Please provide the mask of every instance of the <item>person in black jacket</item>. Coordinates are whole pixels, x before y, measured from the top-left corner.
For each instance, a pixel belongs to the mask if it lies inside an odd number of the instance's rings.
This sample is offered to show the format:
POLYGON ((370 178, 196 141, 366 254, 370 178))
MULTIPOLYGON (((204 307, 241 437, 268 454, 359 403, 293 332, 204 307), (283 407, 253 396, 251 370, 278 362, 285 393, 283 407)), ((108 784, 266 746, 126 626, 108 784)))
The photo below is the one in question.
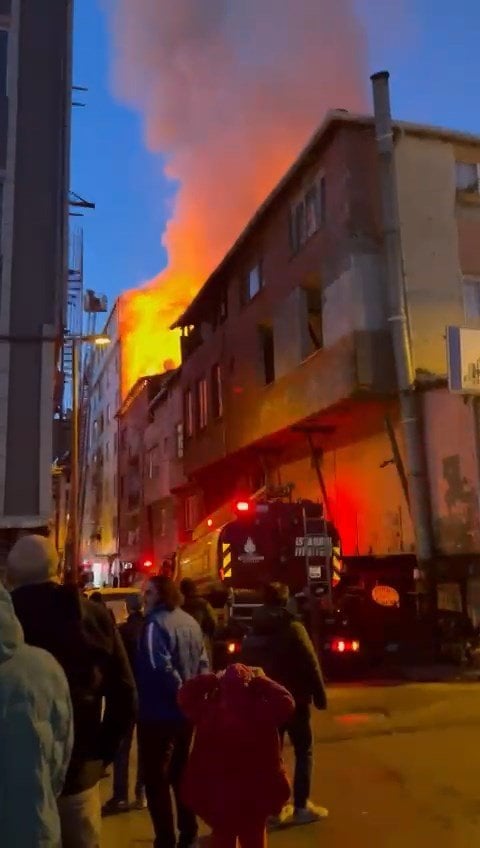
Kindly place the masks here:
POLYGON ((73 752, 62 795, 59 801, 63 848, 97 848, 100 843, 101 816, 99 782, 104 767, 112 762, 122 739, 134 720, 137 706, 135 684, 122 641, 107 610, 103 606, 84 599, 75 586, 58 584, 58 555, 52 542, 43 536, 27 535, 17 541, 7 557, 7 576, 15 612, 23 627, 26 643, 46 650, 54 656, 65 672, 69 685, 73 708, 75 738, 73 752))
POLYGON ((244 640, 240 661, 246 665, 261 667, 267 676, 284 686, 293 695, 295 702, 295 712, 286 727, 281 729, 282 739, 286 731, 290 738, 295 754, 295 768, 293 790, 294 806, 288 805, 274 824, 304 824, 317 821, 327 816, 329 812, 325 808, 315 805, 309 800, 313 763, 313 740, 310 711, 312 700, 315 707, 320 710, 326 709, 327 703, 325 687, 319 661, 312 643, 305 628, 286 607, 289 599, 288 587, 278 582, 264 587, 264 605, 256 611, 253 618, 252 631, 244 640))
POLYGON ((200 626, 202 631, 208 656, 211 664, 212 659, 213 641, 216 629, 216 621, 215 614, 212 607, 208 601, 199 594, 197 587, 193 580, 184 577, 180 584, 180 590, 184 598, 182 609, 194 618, 200 626))
MULTIPOLYGON (((114 762, 113 791, 113 796, 104 806, 101 813, 105 816, 130 811, 129 794, 129 763, 135 728, 133 721, 122 741, 114 762)), ((144 624, 144 618, 142 610, 143 603, 140 594, 133 593, 126 596, 126 604, 128 615, 127 620, 119 625, 119 630, 133 673, 135 673, 137 651, 144 624)), ((147 809, 144 784, 139 751, 137 746, 137 773, 135 789, 135 809, 140 810, 147 809)))

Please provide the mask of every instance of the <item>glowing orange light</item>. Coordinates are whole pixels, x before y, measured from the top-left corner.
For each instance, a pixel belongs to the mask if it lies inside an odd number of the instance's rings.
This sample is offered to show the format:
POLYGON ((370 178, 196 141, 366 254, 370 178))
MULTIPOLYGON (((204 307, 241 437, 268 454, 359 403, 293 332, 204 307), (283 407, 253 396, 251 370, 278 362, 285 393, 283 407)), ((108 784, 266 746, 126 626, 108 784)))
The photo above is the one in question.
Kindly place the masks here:
POLYGON ((360 643, 357 641, 352 641, 352 651, 354 652, 358 652, 360 649, 360 643))
POLYGON ((212 527, 213 525, 213 520, 210 518, 208 518, 207 521, 207 525, 208 527, 212 527))
POLYGON ((227 651, 229 654, 233 654, 236 653, 237 649, 237 644, 233 642, 229 642, 227 646, 227 651))

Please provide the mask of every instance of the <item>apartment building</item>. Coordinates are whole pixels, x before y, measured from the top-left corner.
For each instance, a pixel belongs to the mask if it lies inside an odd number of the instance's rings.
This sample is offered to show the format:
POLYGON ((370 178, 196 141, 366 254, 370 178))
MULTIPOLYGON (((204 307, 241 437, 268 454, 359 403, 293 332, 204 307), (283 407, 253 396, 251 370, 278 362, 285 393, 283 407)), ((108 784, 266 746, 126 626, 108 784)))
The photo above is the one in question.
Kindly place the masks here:
POLYGON ((68 198, 71 91, 72 3, 65 0, 49 0, 47 15, 45 4, 38 1, 0 0, 0 332, 2 339, 0 346, 0 524, 2 545, 7 545, 19 528, 34 528, 48 525, 52 515, 52 440, 56 367, 65 314, 68 265, 68 198))
MULTIPOLYGON (((184 399, 184 469, 188 482, 180 496, 186 505, 193 497, 201 518, 239 493, 252 493, 265 484, 293 483, 293 496, 325 500, 342 538, 344 554, 354 556, 406 554, 414 551, 413 530, 402 481, 392 457, 405 454, 388 320, 379 173, 373 118, 338 111, 329 113, 313 139, 261 207, 176 324, 182 331, 181 385, 184 399)), ((480 326, 480 139, 460 132, 406 123, 395 123, 395 142, 408 322, 422 414, 436 553, 466 555, 480 551, 476 434, 471 406, 447 390, 445 328, 447 324, 480 326)))
POLYGON ((159 497, 152 494, 152 489, 160 474, 160 453, 152 442, 145 442, 145 435, 154 420, 151 407, 168 381, 170 375, 166 373, 138 379, 127 394, 118 411, 118 465, 119 495, 118 499, 120 572, 130 571, 139 572, 156 568, 158 564, 154 559, 154 548, 158 545, 154 540, 154 518, 160 522, 159 533, 166 532, 161 526, 162 512, 153 507, 159 497))
POLYGON ((93 348, 91 352, 93 360, 88 367, 88 416, 86 425, 88 429, 87 461, 84 470, 84 481, 82 511, 82 556, 92 570, 108 579, 110 568, 118 554, 118 424, 116 416, 121 403, 120 393, 121 377, 121 341, 119 333, 118 300, 111 311, 103 331, 110 339, 110 344, 93 348))
MULTIPOLYGON (((183 531, 185 524, 183 516, 179 515, 176 492, 183 489, 185 481, 183 470, 183 417, 182 394, 180 382, 180 371, 176 369, 168 373, 159 391, 149 405, 150 422, 144 433, 145 462, 144 467, 144 504, 147 515, 147 524, 150 530, 152 558, 155 563, 160 564, 166 560, 171 560, 179 545, 184 539, 183 531)), ((195 516, 190 516, 190 523, 195 520, 195 516)))

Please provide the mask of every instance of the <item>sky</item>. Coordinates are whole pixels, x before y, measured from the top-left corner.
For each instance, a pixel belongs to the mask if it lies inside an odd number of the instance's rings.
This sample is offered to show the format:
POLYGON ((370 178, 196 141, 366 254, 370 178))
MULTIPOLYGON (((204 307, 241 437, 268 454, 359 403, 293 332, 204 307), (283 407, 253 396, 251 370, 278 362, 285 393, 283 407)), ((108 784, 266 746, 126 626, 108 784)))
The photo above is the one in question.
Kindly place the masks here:
MULTIPOLYGON (((110 305, 119 293, 154 277, 167 263, 161 240, 176 187, 164 177, 162 157, 148 153, 143 143, 143 130, 140 116, 113 99, 110 82, 111 48, 106 19, 101 9, 101 0, 76 0, 74 63, 74 85, 88 87, 88 92, 75 92, 75 98, 86 105, 73 110, 71 189, 97 205, 95 211, 86 211, 84 217, 72 219, 73 227, 83 226, 85 243, 85 286, 108 296, 110 305)), ((387 69, 391 72, 391 91, 394 116, 401 119, 451 127, 480 134, 478 39, 480 31, 480 3, 476 0, 457 0, 456 4, 441 0, 395 0, 401 11, 390 28, 385 19, 383 0, 357 0, 357 7, 368 29, 370 72, 387 69)), ((143 0, 130 0, 140 5, 143 0)))

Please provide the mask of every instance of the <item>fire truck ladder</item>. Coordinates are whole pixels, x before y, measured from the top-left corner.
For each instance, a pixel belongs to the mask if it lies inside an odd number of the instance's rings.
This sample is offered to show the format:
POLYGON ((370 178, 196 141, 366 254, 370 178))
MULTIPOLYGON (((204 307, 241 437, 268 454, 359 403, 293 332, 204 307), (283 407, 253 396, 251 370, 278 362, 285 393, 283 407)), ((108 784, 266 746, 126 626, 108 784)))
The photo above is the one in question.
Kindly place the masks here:
POLYGON ((333 606, 332 594, 333 548, 327 521, 324 516, 308 516, 307 509, 303 506, 303 520, 305 555, 305 568, 308 588, 310 592, 314 592, 316 584, 323 583, 327 584, 327 595, 329 607, 333 606), (320 556, 324 561, 324 575, 322 571, 318 576, 314 573, 316 568, 323 569, 318 563, 320 556), (312 550, 316 552, 312 557, 312 550), (317 561, 312 563, 312 558, 317 561))

